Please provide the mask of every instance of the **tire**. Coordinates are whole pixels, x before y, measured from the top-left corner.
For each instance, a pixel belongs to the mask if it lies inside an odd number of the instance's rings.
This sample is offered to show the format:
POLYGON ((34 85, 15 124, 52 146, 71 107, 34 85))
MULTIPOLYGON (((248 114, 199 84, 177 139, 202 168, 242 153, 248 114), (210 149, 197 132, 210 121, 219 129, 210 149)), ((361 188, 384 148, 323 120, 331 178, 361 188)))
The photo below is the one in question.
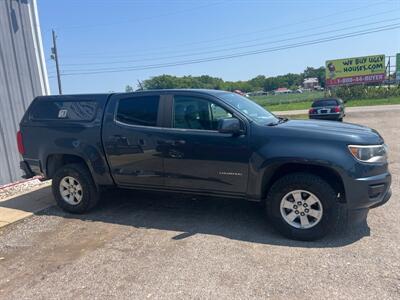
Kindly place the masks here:
POLYGON ((97 188, 87 167, 81 164, 69 164, 61 167, 54 175, 52 181, 52 191, 55 199, 59 207, 65 211, 70 213, 81 214, 87 212, 97 205, 99 198, 99 193, 97 188))
POLYGON ((338 120, 339 122, 343 122, 343 118, 339 118, 338 120))
POLYGON ((294 173, 285 176, 277 180, 272 186, 267 194, 266 205, 267 215, 275 229, 285 236, 291 239, 307 241, 315 240, 324 237, 327 233, 336 228, 340 215, 337 194, 334 190, 326 181, 319 177, 308 173, 294 173))

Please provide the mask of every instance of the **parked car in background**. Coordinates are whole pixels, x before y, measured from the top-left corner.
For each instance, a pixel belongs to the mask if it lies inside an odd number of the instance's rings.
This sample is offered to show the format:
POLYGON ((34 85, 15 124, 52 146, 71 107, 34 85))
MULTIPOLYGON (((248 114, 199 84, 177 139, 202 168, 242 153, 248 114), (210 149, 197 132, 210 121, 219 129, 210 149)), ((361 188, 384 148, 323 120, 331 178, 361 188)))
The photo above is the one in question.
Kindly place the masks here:
POLYGON ((313 102, 312 106, 309 110, 309 119, 315 119, 330 120, 343 121, 345 114, 345 108, 343 100, 339 98, 325 98, 323 99, 318 99, 313 102))
POLYGON ((319 91, 324 91, 324 88, 320 86, 314 86, 314 90, 319 91))

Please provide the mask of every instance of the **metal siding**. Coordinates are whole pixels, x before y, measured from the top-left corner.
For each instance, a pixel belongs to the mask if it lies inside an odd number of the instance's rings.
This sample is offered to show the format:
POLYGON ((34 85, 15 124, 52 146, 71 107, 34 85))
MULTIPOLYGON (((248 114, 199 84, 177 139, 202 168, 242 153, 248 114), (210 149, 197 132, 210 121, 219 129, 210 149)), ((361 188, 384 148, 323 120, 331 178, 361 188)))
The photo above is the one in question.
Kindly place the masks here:
POLYGON ((19 168, 20 157, 18 153, 16 142, 16 132, 18 131, 19 123, 26 109, 35 96, 47 94, 49 90, 47 78, 46 67, 44 62, 43 51, 41 43, 40 30, 37 17, 35 0, 1 0, 0 3, 0 185, 20 179, 22 173, 19 168))

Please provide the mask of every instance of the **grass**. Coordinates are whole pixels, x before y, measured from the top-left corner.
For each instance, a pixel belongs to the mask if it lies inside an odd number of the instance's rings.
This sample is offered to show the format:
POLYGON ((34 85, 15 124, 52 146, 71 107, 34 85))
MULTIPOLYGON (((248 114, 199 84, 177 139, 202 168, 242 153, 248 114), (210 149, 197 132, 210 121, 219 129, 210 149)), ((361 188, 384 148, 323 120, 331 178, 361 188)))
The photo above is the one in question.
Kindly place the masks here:
POLYGON ((309 118, 308 114, 298 114, 294 115, 287 116, 283 115, 278 115, 282 117, 287 117, 288 119, 295 120, 300 120, 309 119, 309 118))
POLYGON ((262 106, 267 105, 285 104, 286 103, 301 102, 310 101, 314 100, 318 98, 324 97, 324 92, 318 91, 312 91, 310 92, 305 92, 301 94, 296 93, 290 94, 266 95, 268 96, 256 96, 252 97, 252 99, 262 106))
POLYGON ((306 101, 302 102, 297 102, 281 104, 271 105, 262 105, 262 106, 271 111, 282 111, 297 110, 308 109, 311 107, 312 101, 306 101))
MULTIPOLYGON (((271 111, 281 111, 296 110, 309 109, 313 100, 303 101, 302 100, 283 103, 269 103, 264 100, 266 99, 258 99, 259 97, 254 97, 253 100, 262 106, 271 111)), ((350 100, 345 103, 346 108, 347 107, 366 106, 381 105, 400 104, 400 96, 395 96, 395 97, 376 99, 366 99, 350 100)), ((270 97, 279 97, 277 96, 267 96, 270 97)), ((303 96, 305 94, 296 94, 303 96)), ((293 94, 289 96, 297 96, 293 94)), ((280 97, 284 95, 279 95, 280 97)), ((320 96, 315 98, 322 97, 320 96)))

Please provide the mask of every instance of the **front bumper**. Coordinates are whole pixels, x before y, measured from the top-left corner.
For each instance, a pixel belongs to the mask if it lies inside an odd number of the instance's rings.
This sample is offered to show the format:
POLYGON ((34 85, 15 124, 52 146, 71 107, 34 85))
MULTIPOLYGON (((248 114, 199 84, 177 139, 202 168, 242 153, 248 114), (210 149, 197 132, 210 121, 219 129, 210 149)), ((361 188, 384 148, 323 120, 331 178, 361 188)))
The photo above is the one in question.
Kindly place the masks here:
POLYGON ((388 202, 391 197, 392 193, 392 191, 389 187, 389 189, 383 198, 382 201, 378 202, 368 208, 375 208, 379 207, 383 205, 387 202, 388 202))
POLYGON ((388 172, 379 175, 363 178, 350 179, 345 182, 346 196, 346 200, 348 209, 355 209, 374 208, 380 206, 384 204, 390 199, 391 195, 391 191, 390 187, 391 183, 391 174, 388 172))

